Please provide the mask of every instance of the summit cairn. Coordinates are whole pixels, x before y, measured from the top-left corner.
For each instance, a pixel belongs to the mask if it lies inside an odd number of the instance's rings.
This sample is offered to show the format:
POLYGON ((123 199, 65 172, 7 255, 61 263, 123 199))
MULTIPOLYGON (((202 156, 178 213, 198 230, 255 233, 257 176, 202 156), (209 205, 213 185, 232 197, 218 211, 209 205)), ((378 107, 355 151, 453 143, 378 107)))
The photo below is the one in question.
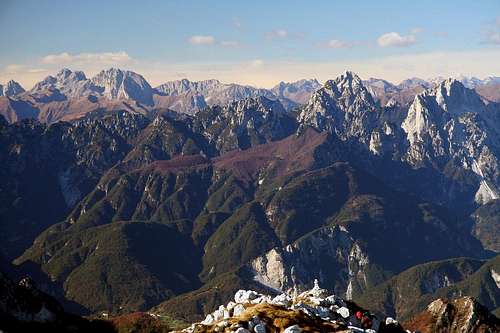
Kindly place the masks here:
POLYGON ((327 290, 320 287, 319 281, 315 279, 313 288, 299 293, 295 292, 291 295, 287 293, 283 293, 276 296, 265 295, 252 290, 238 290, 234 297, 234 301, 230 301, 227 305, 222 305, 212 313, 207 314, 205 319, 184 329, 181 333, 197 333, 206 332, 229 333, 285 333, 318 332, 324 331, 333 332, 405 332, 398 322, 389 317, 382 320, 351 302, 331 294, 327 290))

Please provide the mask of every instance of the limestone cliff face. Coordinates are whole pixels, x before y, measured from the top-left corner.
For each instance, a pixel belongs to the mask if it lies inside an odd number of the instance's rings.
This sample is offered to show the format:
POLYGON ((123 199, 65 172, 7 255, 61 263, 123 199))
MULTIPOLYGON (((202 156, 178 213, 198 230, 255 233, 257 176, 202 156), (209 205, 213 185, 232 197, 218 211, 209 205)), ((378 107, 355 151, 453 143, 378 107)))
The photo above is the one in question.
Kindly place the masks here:
POLYGON ((296 128, 296 122, 290 114, 286 112, 280 102, 266 98, 261 96, 256 98, 247 98, 222 106, 217 105, 206 109, 197 113, 194 123, 195 128, 200 132, 223 153, 235 149, 246 149, 251 146, 281 139, 293 133, 296 128))
POLYGON ((317 277, 325 286, 348 299, 352 299, 353 293, 359 292, 369 287, 368 268, 369 262, 369 256, 353 238, 345 228, 336 226, 321 229, 283 248, 275 248, 264 255, 253 260, 250 265, 254 272, 254 279, 271 288, 282 291, 304 290, 311 286, 311 281, 317 277))
POLYGON ((153 89, 145 79, 139 74, 129 71, 125 71, 114 68, 102 71, 91 79, 91 81, 102 93, 106 97, 112 99, 130 99, 146 105, 153 105, 153 89))
POLYGON ((431 332, 459 332, 463 333, 474 332, 498 332, 500 329, 500 320, 487 311, 488 310, 478 303, 473 298, 467 297, 463 297, 452 301, 438 299, 428 305, 427 309, 403 325, 406 328, 424 333, 431 332))
POLYGON ((474 184, 475 196, 472 200, 481 204, 500 197, 500 176, 499 167, 500 145, 500 132, 498 128, 500 109, 496 103, 486 104, 476 91, 467 88, 461 83, 453 79, 448 79, 417 94, 412 103, 406 106, 388 104, 384 108, 377 105, 359 77, 349 71, 333 80, 327 81, 325 85, 314 93, 309 101, 301 110, 298 117, 300 128, 311 126, 323 131, 331 132, 344 141, 354 142, 374 155, 386 156, 416 168, 431 166, 443 172, 451 164, 475 174, 476 179, 474 184))
POLYGON ((351 72, 347 72, 334 80, 330 80, 326 82, 323 88, 317 90, 301 111, 298 119, 302 126, 312 126, 320 130, 327 130, 338 135, 341 139, 346 140, 356 138, 365 143, 369 141, 370 134, 377 124, 378 110, 372 97, 358 76, 351 72))
POLYGON ((477 175, 479 184, 475 198, 478 203, 483 203, 499 197, 500 177, 498 163, 500 144, 497 127, 495 123, 498 111, 484 104, 476 92, 463 86, 460 82, 448 78, 436 87, 417 95, 409 109, 408 114, 402 125, 409 145, 405 157, 406 161, 416 166, 428 163, 443 164, 452 160, 461 164, 464 168, 472 171, 477 175))

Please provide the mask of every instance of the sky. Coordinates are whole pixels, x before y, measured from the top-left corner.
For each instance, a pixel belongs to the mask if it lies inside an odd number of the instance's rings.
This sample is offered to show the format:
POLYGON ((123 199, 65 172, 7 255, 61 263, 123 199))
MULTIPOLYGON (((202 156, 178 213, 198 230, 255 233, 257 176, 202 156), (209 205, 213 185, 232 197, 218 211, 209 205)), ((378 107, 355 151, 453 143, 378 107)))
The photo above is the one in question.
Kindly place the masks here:
POLYGON ((500 75, 500 0, 420 0, 416 1, 366 0, 265 1, 207 0, 122 1, 0 0, 0 84, 14 78, 26 88, 63 68, 82 70, 90 77, 103 69, 114 67, 136 71, 141 74, 154 86, 170 80, 186 79, 199 80, 215 78, 220 80, 269 88, 281 81, 292 81, 305 78, 316 78, 322 82, 348 70, 352 70, 365 79, 372 77, 383 78, 396 83, 410 77, 430 78, 463 75, 482 77, 500 75))

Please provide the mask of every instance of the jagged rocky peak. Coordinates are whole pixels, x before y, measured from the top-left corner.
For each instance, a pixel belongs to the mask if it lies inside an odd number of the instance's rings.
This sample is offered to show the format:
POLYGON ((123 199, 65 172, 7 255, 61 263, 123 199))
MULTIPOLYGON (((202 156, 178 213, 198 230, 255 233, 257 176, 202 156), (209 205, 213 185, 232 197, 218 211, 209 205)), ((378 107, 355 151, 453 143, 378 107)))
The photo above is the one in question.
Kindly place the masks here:
POLYGON ((371 131, 376 125, 377 107, 371 95, 364 85, 360 77, 349 71, 346 72, 333 80, 328 80, 323 87, 317 90, 312 96, 308 103, 300 112, 299 119, 301 126, 313 126, 320 130, 324 130, 335 132, 340 138, 345 139, 352 137, 359 137, 366 141, 371 131))
POLYGON ((498 172, 499 163, 497 154, 499 137, 495 122, 494 114, 487 112, 487 107, 475 91, 466 87, 456 79, 446 79, 433 88, 427 90, 416 96, 408 111, 407 117, 402 124, 409 146, 406 155, 406 160, 415 165, 420 165, 426 161, 435 161, 438 157, 442 162, 455 161, 477 174, 479 183, 476 195, 476 202, 483 203, 499 197, 500 191, 500 176, 498 172))
POLYGON ((73 71, 67 68, 63 68, 54 76, 49 75, 43 80, 37 83, 32 90, 34 91, 46 89, 51 88, 56 88, 64 91, 69 89, 72 85, 77 84, 81 81, 86 81, 87 79, 85 75, 82 71, 73 71))
POLYGON ((30 93, 42 93, 56 89, 68 98, 74 98, 87 97, 91 95, 96 96, 103 96, 112 99, 131 99, 143 104, 150 105, 154 104, 152 96, 154 91, 146 80, 140 75, 136 73, 115 68, 102 71, 89 80, 82 71, 75 71, 65 68, 58 72, 55 76, 49 76, 39 82, 31 89, 30 93))
MULTIPOLYGON (((347 71, 333 80, 328 80, 323 87, 317 91, 318 95, 323 99, 326 97, 333 101, 345 112, 360 111, 360 108, 370 109, 375 106, 372 96, 364 85, 360 77, 351 71, 347 71)), ((317 94, 314 94, 312 100, 314 101, 317 94)))
POLYGON ((325 83, 325 87, 327 87, 342 94, 347 92, 351 94, 354 94, 358 92, 362 92, 364 87, 362 81, 359 76, 354 73, 350 71, 347 71, 342 74, 333 80, 329 80, 325 83))
POLYGON ((390 107, 395 104, 404 105, 409 105, 412 101, 415 95, 432 86, 427 82, 418 78, 411 78, 403 81, 397 85, 382 79, 375 78, 371 78, 363 82, 370 93, 381 105, 390 107))
POLYGON ((482 79, 473 76, 469 76, 461 74, 454 77, 455 79, 459 81, 465 86, 468 88, 473 89, 486 85, 491 84, 496 84, 500 83, 500 77, 492 76, 484 77, 486 78, 482 79))
POLYGON ((86 76, 83 71, 71 71, 70 69, 64 68, 63 67, 56 75, 56 80, 60 83, 62 84, 67 83, 74 82, 87 80, 86 76))
POLYGON ((93 85, 90 80, 87 79, 83 71, 75 71, 65 68, 58 72, 55 76, 48 76, 43 80, 39 82, 31 89, 30 93, 34 93, 37 94, 55 90, 69 98, 77 98, 99 93, 99 88, 93 85))
POLYGON ((161 95, 174 96, 192 94, 203 96, 208 105, 223 105, 246 98, 251 97, 264 96, 272 98, 276 97, 270 90, 257 88, 250 86, 235 84, 225 84, 213 79, 201 81, 190 81, 186 79, 167 82, 154 89, 161 95))
POLYGON ((33 87, 30 92, 35 93, 39 91, 50 89, 50 88, 55 87, 55 85, 57 81, 56 77, 50 75, 46 77, 41 81, 36 83, 33 87))
MULTIPOLYGON (((225 119, 239 119, 241 120, 256 116, 266 118, 266 115, 271 114, 277 115, 286 113, 286 111, 280 102, 276 100, 273 100, 263 96, 257 96, 255 97, 249 97, 234 101, 222 106, 218 105, 213 106, 205 110, 200 111, 200 115, 208 113, 214 113, 225 119)), ((232 121, 230 125, 235 125, 232 121)))
POLYGON ((289 108, 293 108, 297 104, 306 104, 310 98, 312 94, 322 86, 316 79, 303 79, 293 82, 284 82, 282 81, 270 90, 277 98, 281 100, 285 107, 289 108))
POLYGON ((395 85, 383 79, 373 78, 369 78, 369 79, 363 82, 365 86, 370 87, 372 87, 384 90, 385 91, 386 91, 397 88, 395 86, 395 85))
POLYGON ((24 88, 17 82, 13 80, 9 80, 4 86, 0 85, 0 96, 6 96, 10 97, 15 96, 24 92, 25 92, 24 88))
POLYGON ((163 84, 155 88, 160 94, 164 94, 168 96, 175 96, 183 94, 192 93, 204 95, 209 93, 215 89, 219 89, 221 87, 222 83, 216 79, 212 79, 200 81, 191 81, 187 79, 182 79, 180 80, 170 81, 163 84))
POLYGON ((302 79, 297 81, 291 82, 286 82, 282 81, 274 87, 273 86, 272 91, 278 96, 286 95, 288 93, 294 93, 300 90, 303 90, 309 92, 313 92, 322 86, 317 79, 302 79))
POLYGON ((427 81, 424 80, 416 77, 411 77, 413 78, 406 79, 400 82, 397 86, 398 88, 403 89, 411 89, 423 87, 421 88, 428 88, 432 86, 432 84, 427 81))
POLYGON ((399 93, 400 89, 393 84, 385 80, 376 78, 371 78, 362 82, 372 96, 374 98, 387 106, 387 101, 390 97, 399 93))
POLYGON ((220 88, 215 90, 209 94, 205 94, 205 98, 208 104, 212 105, 219 104, 223 105, 233 101, 237 101, 245 98, 252 97, 264 96, 273 99, 277 98, 272 92, 266 89, 256 88, 251 86, 235 84, 223 84, 220 88))
POLYGON ((286 112, 282 105, 279 101, 270 99, 266 97, 262 96, 258 96, 254 98, 245 98, 241 100, 232 103, 228 105, 228 109, 233 109, 237 113, 244 113, 250 111, 256 111, 263 114, 266 114, 270 112, 277 113, 282 113, 286 112))
POLYGON ((450 78, 443 81, 436 87, 425 93, 435 97, 438 104, 442 109, 444 111, 457 114, 468 112, 478 112, 484 110, 484 104, 480 96, 475 91, 464 86, 460 81, 450 78))
POLYGON ((217 105, 208 107, 197 113, 195 117, 195 127, 202 129, 203 135, 221 151, 225 152, 236 149, 246 149, 255 145, 284 138, 295 132, 297 123, 293 116, 288 113, 279 101, 269 99, 263 96, 259 96, 251 98, 246 98, 228 104, 224 106, 217 105))
POLYGON ((143 76, 131 71, 114 68, 110 68, 110 69, 102 71, 92 78, 91 81, 94 85, 103 89, 102 94, 106 97, 112 99, 132 99, 136 101, 150 106, 153 102, 152 98, 153 92, 152 88, 143 76))
POLYGON ((421 93, 415 96, 415 98, 409 109, 407 117, 403 123, 402 127, 408 135, 408 140, 412 143, 423 136, 430 134, 429 129, 433 126, 441 127, 442 123, 451 117, 460 115, 469 112, 476 113, 484 111, 485 106, 480 97, 474 90, 466 88, 463 84, 454 79, 450 78, 442 81, 436 87, 428 89, 421 93))

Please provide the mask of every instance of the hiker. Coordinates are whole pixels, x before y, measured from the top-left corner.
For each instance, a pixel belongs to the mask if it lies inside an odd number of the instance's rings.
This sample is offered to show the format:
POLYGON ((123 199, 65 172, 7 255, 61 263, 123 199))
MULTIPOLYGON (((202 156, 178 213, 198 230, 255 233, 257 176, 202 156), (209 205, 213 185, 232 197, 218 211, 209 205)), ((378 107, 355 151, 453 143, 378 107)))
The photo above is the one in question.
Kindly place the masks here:
POLYGON ((357 311, 355 317, 356 315, 356 319, 359 321, 361 328, 366 329, 371 329, 373 324, 373 316, 367 312, 357 311))

